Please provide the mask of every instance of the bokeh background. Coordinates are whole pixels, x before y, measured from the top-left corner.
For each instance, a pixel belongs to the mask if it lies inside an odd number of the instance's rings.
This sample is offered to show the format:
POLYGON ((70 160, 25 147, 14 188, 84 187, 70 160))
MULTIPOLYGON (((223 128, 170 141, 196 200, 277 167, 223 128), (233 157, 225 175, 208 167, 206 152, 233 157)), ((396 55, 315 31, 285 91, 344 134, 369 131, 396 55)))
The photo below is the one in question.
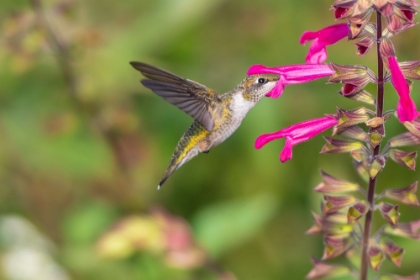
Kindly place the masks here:
MULTIPOLYGON (((251 111, 236 133, 220 146, 186 164, 171 177, 159 192, 155 189, 180 137, 191 122, 191 118, 140 85, 141 75, 129 66, 129 61, 143 61, 197 81, 222 93, 231 89, 243 79, 249 66, 256 63, 270 66, 303 63, 308 47, 298 45, 299 36, 306 30, 316 30, 334 22, 329 0, 304 1, 282 0, 128 0, 122 1, 100 0, 1 0, 0 7, 0 262, 0 279, 104 279, 303 279, 311 268, 310 255, 321 258, 323 249, 322 237, 306 235, 305 231, 313 224, 311 211, 318 212, 322 196, 311 189, 321 181, 320 168, 340 178, 363 183, 353 169, 349 155, 318 155, 324 141, 321 136, 294 148, 293 160, 283 164, 277 159, 285 141, 276 141, 259 150, 253 149, 255 138, 262 133, 272 132, 294 123, 336 112, 336 106, 351 109, 361 105, 337 95, 340 85, 325 85, 326 78, 307 84, 287 87, 282 97, 277 99, 266 98, 251 111)), ((328 60, 343 64, 363 63, 375 69, 375 52, 358 58, 353 44, 345 40, 329 48, 328 60)), ((411 274, 420 270, 419 243, 397 238, 397 244, 406 248, 402 269, 398 269, 386 260, 381 270, 387 273, 411 274)), ((407 186, 420 177, 418 172, 407 171, 390 161, 379 178, 379 188, 407 186)), ((394 38, 400 61, 418 59, 419 31, 416 27, 394 38)), ((420 218, 419 208, 401 207, 401 222, 420 218)), ((405 130, 394 118, 388 121, 387 137, 405 130)), ((394 108, 398 97, 388 86, 385 109, 394 108)), ((412 97, 420 102, 415 83, 412 97)), ((380 216, 375 216, 375 228, 382 223, 380 216)))

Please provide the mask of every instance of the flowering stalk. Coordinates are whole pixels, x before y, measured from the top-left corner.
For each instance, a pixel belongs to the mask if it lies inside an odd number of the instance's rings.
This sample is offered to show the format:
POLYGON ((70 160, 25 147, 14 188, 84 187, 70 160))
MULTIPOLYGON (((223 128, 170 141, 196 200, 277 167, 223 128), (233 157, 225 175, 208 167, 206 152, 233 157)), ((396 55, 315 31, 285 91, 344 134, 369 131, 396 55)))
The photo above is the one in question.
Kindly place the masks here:
MULTIPOLYGON (((363 236, 362 245, 362 253, 360 275, 360 279, 363 280, 367 279, 368 269, 368 257, 369 240, 371 232, 372 218, 374 207, 374 199, 376 183, 376 175, 374 178, 370 178, 368 187, 367 202, 368 200, 369 209, 366 214, 363 236)), ((376 117, 381 118, 383 117, 384 89, 384 83, 383 64, 380 49, 380 45, 382 33, 377 31, 377 59, 378 63, 377 86, 377 96, 376 117)), ((381 14, 377 11, 377 30, 382 30, 382 19, 381 14)), ((376 157, 379 155, 380 149, 380 142, 374 149, 373 156, 376 157)))
MULTIPOLYGON (((369 267, 378 272, 386 256, 396 266, 401 266, 404 250, 385 235, 397 235, 420 240, 420 221, 400 222, 399 205, 381 201, 384 197, 409 205, 420 206, 416 195, 417 181, 408 187, 387 189, 380 194, 376 193, 377 176, 381 173, 389 159, 411 170, 415 170, 415 160, 418 152, 407 152, 396 148, 407 146, 420 145, 420 120, 416 105, 410 95, 412 82, 406 79, 420 80, 420 61, 398 62, 395 49, 391 40, 392 36, 414 26, 414 15, 419 4, 416 0, 335 0, 332 6, 335 18, 347 20, 347 23, 341 23, 329 26, 316 31, 305 31, 301 37, 300 43, 312 42, 305 60, 308 66, 299 65, 283 66, 271 68, 259 65, 252 66, 247 74, 277 74, 281 77, 276 88, 267 96, 276 97, 281 96, 285 85, 307 82, 324 77, 329 77, 328 83, 342 83, 340 94, 344 97, 349 98, 374 106, 374 110, 363 107, 349 110, 338 108, 336 114, 306 121, 286 127, 276 132, 262 135, 257 138, 255 145, 257 149, 276 139, 285 138, 285 145, 280 155, 281 163, 292 159, 292 148, 298 144, 307 141, 330 128, 334 137, 325 137, 326 143, 320 153, 349 153, 353 161, 355 169, 366 183, 366 187, 346 180, 336 178, 322 171, 323 182, 313 189, 325 195, 320 214, 314 214, 315 224, 306 233, 324 235, 325 249, 321 260, 313 259, 314 268, 307 274, 307 279, 320 279, 325 277, 346 275, 350 274, 361 280, 367 280, 369 267), (334 44, 345 37, 351 40, 359 40, 355 44, 359 55, 365 55, 376 42, 377 60, 377 74, 363 65, 354 65, 324 64, 327 57, 326 47, 334 44), (392 112, 409 131, 393 137, 383 146, 386 122, 391 116, 392 112), (385 98, 384 83, 391 82, 400 98, 393 111, 383 112, 385 98), (385 223, 376 233, 371 232, 374 211, 380 212, 385 223), (328 260, 344 254, 350 261, 347 265, 329 264, 328 260), (377 87, 376 97, 363 89, 369 83, 375 83, 377 87), (359 266, 352 260, 357 255, 361 256, 359 266), (376 22, 370 22, 370 17, 376 13, 376 22)), ((389 275, 382 279, 398 280, 405 279, 418 279, 418 274, 406 277, 389 275)))

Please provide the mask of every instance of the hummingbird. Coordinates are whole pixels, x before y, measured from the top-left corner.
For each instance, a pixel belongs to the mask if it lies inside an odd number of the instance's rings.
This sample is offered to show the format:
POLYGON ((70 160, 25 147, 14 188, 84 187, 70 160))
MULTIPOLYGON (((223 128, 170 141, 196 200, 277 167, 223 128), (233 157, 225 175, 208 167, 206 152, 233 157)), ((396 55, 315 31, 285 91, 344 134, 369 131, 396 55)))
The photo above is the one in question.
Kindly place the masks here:
POLYGON ((146 79, 141 80, 142 85, 151 90, 156 94, 194 118, 193 122, 178 142, 169 164, 158 186, 158 190, 172 174, 177 169, 200 153, 208 153, 211 148, 220 144, 233 134, 240 125, 248 112, 268 93, 273 89, 279 79, 278 75, 267 74, 253 75, 248 76, 244 79, 232 90, 223 94, 217 94, 214 90, 196 82, 176 75, 148 64, 140 62, 130 62, 131 65, 143 75, 146 79))

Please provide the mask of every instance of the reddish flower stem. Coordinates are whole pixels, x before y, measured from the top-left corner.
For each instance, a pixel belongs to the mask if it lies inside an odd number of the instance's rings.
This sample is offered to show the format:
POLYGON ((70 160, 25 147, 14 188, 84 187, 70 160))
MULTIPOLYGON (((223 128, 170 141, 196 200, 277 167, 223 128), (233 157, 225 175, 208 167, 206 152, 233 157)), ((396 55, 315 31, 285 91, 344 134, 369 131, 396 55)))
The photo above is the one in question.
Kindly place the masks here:
MULTIPOLYGON (((371 232, 372 218, 374 207, 374 198, 376 182, 376 177, 369 180, 367 199, 369 204, 369 210, 366 215, 364 227, 364 232, 362 244, 362 253, 360 275, 360 280, 367 280, 368 270, 369 264, 368 251, 370 234, 371 232)), ((377 87, 377 96, 376 117, 383 117, 384 87, 384 74, 383 63, 381 55, 379 50, 382 34, 382 19, 381 15, 377 10, 376 14, 377 22, 377 56, 378 64, 377 87)), ((380 143, 374 150, 373 157, 378 156, 380 149, 380 143)))

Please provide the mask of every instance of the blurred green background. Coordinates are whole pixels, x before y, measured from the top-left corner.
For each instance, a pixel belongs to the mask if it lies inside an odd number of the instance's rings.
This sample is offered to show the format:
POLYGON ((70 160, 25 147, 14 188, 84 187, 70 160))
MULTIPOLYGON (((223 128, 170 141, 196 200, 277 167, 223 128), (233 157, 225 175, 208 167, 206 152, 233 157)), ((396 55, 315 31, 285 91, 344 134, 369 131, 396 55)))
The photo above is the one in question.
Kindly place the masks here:
MULTIPOLYGON (((318 212, 322 196, 311 190, 321 180, 320 169, 340 178, 360 182, 348 155, 318 155, 324 141, 321 136, 294 148, 293 160, 283 164, 277 159, 285 141, 276 141, 257 151, 252 145, 258 135, 278 130, 293 123, 335 112, 336 105, 349 110, 361 105, 336 94, 341 85, 325 85, 326 78, 304 85, 288 86, 280 99, 265 99, 252 110, 234 135, 207 155, 200 155, 177 171, 158 192, 156 187, 168 163, 177 142, 191 122, 191 118, 140 85, 141 75, 129 66, 129 61, 143 61, 204 84, 222 93, 231 89, 243 79, 249 66, 256 64, 272 66, 303 63, 308 47, 299 45, 298 40, 303 31, 319 29, 334 22, 329 0, 305 1, 281 0, 128 0, 124 1, 98 0, 83 1, 73 0, 2 0, 0 4, 1 39, 0 44, 0 241, 0 279, 287 279, 303 279, 311 268, 310 255, 321 258, 323 249, 322 236, 305 236, 305 232, 313 223, 311 211, 318 212)), ((344 40, 329 48, 328 60, 341 64, 363 63, 375 69, 375 52, 358 58, 353 44, 344 40)), ((419 243, 398 238, 397 244, 407 248, 403 265, 400 270, 386 261, 380 271, 392 273, 411 274, 419 270, 419 243)), ((389 162, 379 180, 378 188, 407 186, 418 178, 418 172, 411 172, 389 162)), ((393 39, 400 61, 418 59, 418 28, 414 28, 393 39)), ((420 218, 418 209, 401 206, 401 222, 420 218)), ((387 129, 387 137, 405 130, 395 119, 390 119, 387 129)), ((394 108, 398 97, 388 86, 386 109, 394 108)), ((413 99, 420 100, 414 84, 413 99)), ((378 226, 382 223, 380 216, 375 216, 378 226)))

